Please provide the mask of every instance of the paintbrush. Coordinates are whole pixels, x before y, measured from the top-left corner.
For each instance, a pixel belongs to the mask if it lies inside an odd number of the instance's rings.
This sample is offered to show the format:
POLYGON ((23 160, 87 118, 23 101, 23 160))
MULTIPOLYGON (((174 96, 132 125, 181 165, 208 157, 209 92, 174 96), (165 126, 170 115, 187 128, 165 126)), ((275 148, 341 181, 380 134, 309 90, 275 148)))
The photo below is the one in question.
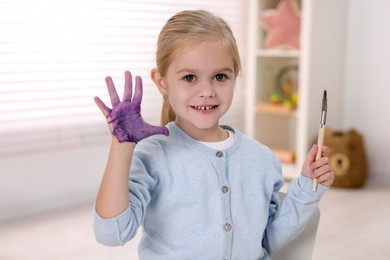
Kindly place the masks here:
MULTIPOLYGON (((318 147, 318 151, 315 159, 316 161, 321 158, 322 153, 322 149, 324 138, 324 133, 326 124, 327 108, 327 93, 325 89, 323 93, 321 112, 320 125, 318 135, 317 145, 318 147)), ((315 191, 317 190, 317 180, 315 179, 313 179, 312 190, 315 191)))

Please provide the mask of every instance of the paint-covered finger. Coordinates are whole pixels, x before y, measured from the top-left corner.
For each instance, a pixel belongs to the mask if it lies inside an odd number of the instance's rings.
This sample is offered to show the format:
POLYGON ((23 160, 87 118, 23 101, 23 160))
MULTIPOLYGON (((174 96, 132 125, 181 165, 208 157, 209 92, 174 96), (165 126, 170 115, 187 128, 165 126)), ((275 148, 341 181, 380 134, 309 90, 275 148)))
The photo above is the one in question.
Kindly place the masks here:
POLYGON ((105 117, 107 118, 111 111, 111 109, 106 106, 102 100, 98 97, 94 97, 94 101, 98 107, 102 112, 105 117))
POLYGON ((152 135, 158 134, 162 134, 168 136, 169 134, 169 130, 164 126, 151 126, 150 124, 149 129, 149 133, 152 135))
POLYGON ((132 97, 132 76, 130 72, 129 71, 125 71, 124 73, 125 79, 125 85, 124 90, 123 101, 131 101, 132 97))
POLYGON ((111 101, 111 103, 113 107, 118 105, 120 102, 120 100, 114 85, 112 78, 108 76, 105 80, 107 85, 108 90, 111 101))
POLYGON ((135 91, 133 101, 136 102, 141 103, 143 94, 143 89, 142 78, 140 76, 136 76, 135 83, 135 91))

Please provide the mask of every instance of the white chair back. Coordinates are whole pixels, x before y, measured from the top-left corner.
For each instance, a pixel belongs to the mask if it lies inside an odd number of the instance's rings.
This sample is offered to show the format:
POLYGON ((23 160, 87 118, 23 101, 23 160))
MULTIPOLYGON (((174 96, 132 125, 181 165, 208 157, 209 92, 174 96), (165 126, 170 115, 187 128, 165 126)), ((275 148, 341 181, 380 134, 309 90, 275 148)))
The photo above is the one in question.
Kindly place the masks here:
MULTIPOLYGON (((320 212, 318 206, 315 212, 309 221, 307 225, 300 235, 288 244, 282 249, 271 256, 271 260, 311 260, 312 258, 315 241, 316 236, 320 218, 320 212)), ((280 193, 280 198, 282 202, 285 195, 284 193, 280 193)))

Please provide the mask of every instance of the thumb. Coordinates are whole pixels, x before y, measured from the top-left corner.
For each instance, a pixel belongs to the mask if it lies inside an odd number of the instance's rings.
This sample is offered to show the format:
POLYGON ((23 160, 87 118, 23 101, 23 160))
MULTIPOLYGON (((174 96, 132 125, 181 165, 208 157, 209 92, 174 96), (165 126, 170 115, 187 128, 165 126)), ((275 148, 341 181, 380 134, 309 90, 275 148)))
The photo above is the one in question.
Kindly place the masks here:
POLYGON ((308 163, 314 162, 315 160, 318 149, 318 147, 315 143, 311 148, 306 157, 305 162, 308 163))
POLYGON ((313 171, 311 166, 315 160, 316 155, 318 148, 319 147, 315 144, 314 144, 306 156, 305 160, 302 167, 302 175, 307 177, 310 178, 314 178, 313 175, 313 171))
POLYGON ((169 130, 164 126, 155 126, 149 125, 149 131, 150 135, 162 134, 168 136, 169 136, 169 130))

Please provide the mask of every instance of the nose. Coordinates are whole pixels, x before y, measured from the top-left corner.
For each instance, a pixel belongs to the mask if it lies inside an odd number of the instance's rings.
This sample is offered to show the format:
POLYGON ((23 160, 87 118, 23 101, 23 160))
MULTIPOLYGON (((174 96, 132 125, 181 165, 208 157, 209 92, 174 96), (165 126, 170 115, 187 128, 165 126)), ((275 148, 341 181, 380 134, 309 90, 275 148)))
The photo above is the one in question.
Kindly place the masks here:
POLYGON ((216 94, 214 87, 211 82, 203 82, 199 87, 197 95, 199 97, 214 97, 216 94))

